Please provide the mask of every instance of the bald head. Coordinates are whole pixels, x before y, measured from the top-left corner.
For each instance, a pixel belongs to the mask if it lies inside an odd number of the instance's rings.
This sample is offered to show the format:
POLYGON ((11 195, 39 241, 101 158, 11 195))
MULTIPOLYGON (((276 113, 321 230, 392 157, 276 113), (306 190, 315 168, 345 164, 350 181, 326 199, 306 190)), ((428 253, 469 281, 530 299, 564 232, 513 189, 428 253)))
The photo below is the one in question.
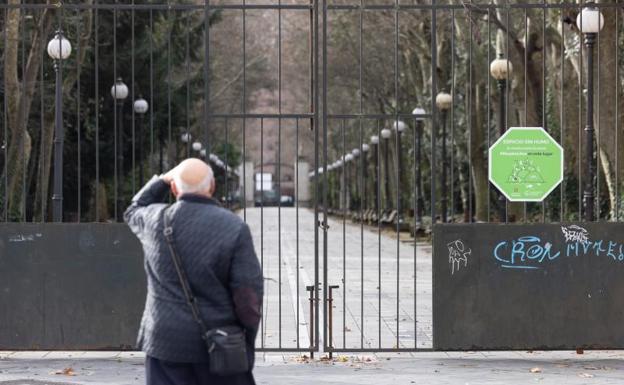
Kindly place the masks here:
POLYGON ((180 163, 175 169, 171 186, 172 191, 176 197, 186 194, 195 194, 204 195, 210 197, 214 191, 214 178, 212 168, 200 159, 192 158, 188 158, 180 163))

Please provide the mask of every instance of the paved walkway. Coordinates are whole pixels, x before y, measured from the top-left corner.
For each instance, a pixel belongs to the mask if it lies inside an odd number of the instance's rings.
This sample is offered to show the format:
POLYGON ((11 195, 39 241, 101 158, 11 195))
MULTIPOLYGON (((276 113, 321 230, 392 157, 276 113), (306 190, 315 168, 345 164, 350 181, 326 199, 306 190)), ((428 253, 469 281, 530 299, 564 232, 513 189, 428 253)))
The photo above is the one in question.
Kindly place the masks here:
MULTIPOLYGON (((429 353, 359 356, 339 356, 333 361, 310 361, 297 356, 259 355, 255 375, 258 384, 276 385, 353 384, 363 385, 444 384, 548 384, 558 385, 595 384, 624 384, 624 352, 600 351, 578 355, 573 352, 532 352, 429 353)), ((77 384, 102 385, 125 385, 144 384, 143 355, 138 353, 98 352, 0 352, 0 384, 27 385, 73 385, 77 384)))
MULTIPOLYGON (((330 218, 327 242, 328 285, 340 285, 333 293, 333 347, 346 349, 377 348, 431 348, 432 292, 431 246, 419 243, 415 249, 413 241, 399 241, 390 229, 383 231, 346 220, 330 218)), ((265 277, 264 320, 258 345, 266 347, 309 347, 309 297, 305 287, 313 284, 315 271, 314 214, 310 209, 272 208, 250 208, 240 212, 250 226, 258 255, 262 263, 265 277)), ((322 232, 319 232, 319 280, 322 281, 323 243, 322 232)))

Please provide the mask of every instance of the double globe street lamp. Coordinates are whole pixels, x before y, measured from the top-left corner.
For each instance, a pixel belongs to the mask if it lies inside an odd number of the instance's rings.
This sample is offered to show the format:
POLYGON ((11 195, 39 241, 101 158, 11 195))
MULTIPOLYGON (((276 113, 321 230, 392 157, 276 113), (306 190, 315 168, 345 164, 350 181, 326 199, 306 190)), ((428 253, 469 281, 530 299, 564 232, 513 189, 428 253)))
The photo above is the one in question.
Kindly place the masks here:
POLYGON ((52 200, 53 202, 53 222, 62 222, 63 204, 63 157, 64 133, 62 107, 62 61, 67 59, 70 55, 72 50, 71 44, 64 36, 61 30, 58 30, 52 40, 50 40, 47 46, 47 54, 54 60, 55 78, 55 127, 54 150, 54 169, 53 192, 52 200))

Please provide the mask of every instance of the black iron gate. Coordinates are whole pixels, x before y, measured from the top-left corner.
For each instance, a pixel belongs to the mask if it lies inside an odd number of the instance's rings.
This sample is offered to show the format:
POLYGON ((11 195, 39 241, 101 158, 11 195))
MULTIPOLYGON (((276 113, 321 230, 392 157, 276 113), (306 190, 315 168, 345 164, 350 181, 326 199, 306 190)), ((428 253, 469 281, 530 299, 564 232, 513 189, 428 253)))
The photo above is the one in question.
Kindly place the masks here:
POLYGON ((259 346, 263 351, 415 351, 433 348, 431 252, 427 238, 433 222, 528 222, 577 220, 583 217, 619 221, 620 215, 620 66, 621 3, 615 1, 597 4, 604 17, 604 31, 594 34, 575 21, 584 4, 528 1, 303 1, 252 2, 248 1, 108 2, 95 1, 40 4, 11 1, 0 6, 2 69, 2 213, 5 222, 114 222, 148 175, 162 173, 184 157, 201 156, 215 168, 219 199, 250 223, 267 284, 259 346), (543 203, 510 204, 487 181, 487 148, 509 126, 542 126, 564 146, 566 159, 565 180, 543 203), (72 44, 70 54, 61 39, 52 40, 57 31, 72 44), (595 55, 598 70, 584 68, 592 63, 595 55))

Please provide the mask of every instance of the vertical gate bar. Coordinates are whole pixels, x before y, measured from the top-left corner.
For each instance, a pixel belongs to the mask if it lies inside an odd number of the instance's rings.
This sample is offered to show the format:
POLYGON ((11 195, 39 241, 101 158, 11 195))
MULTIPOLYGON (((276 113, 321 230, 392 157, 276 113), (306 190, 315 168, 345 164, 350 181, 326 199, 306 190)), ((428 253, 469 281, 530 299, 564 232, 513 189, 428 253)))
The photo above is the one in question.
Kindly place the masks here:
MULTIPOLYGON (((261 178, 260 182, 261 184, 260 199, 261 203, 260 210, 260 239, 261 247, 260 245, 261 261, 261 270, 264 277, 264 178, 264 118, 260 118, 260 168, 261 178)), ((265 346, 265 323, 264 319, 261 324, 261 347, 264 348, 265 346)), ((265 301, 262 301, 262 309, 261 314, 265 315, 265 308, 266 306, 265 301)), ((266 297, 268 298, 268 293, 265 292, 266 297)))
MULTIPOLYGON (((96 179, 95 188, 95 221, 98 222, 100 221, 99 201, 100 197, 99 191, 100 191, 99 185, 100 173, 99 160, 100 162, 99 129, 99 107, 100 103, 99 84, 99 9, 95 7, 94 34, 94 61, 95 66, 94 70, 95 74, 95 90, 94 101, 95 129, 95 181, 96 179)), ((46 201, 45 197, 42 197, 42 203, 46 201)), ((45 204, 42 211, 45 212, 45 204)), ((45 215, 42 217, 45 219, 45 215)), ((97 6, 97 1, 95 3, 97 6)))
POLYGON ((376 164, 376 171, 377 191, 376 198, 377 202, 376 205, 377 211, 376 216, 378 243, 378 347, 380 350, 382 346, 381 335, 381 297, 382 293, 381 278, 381 220, 380 222, 381 212, 380 208, 381 204, 381 194, 380 171, 381 151, 378 150, 381 145, 381 121, 377 119, 377 138, 380 140, 376 146, 376 153, 377 157, 376 164))
POLYGON ((151 8, 149 11, 149 28, 150 32, 149 43, 149 66, 150 90, 149 103, 151 104, 149 108, 150 141, 150 175, 155 175, 154 166, 154 107, 155 109, 153 86, 154 81, 153 76, 154 73, 153 68, 153 11, 151 8))
POLYGON ((225 175, 224 182, 225 192, 225 196, 226 200, 225 205, 227 209, 231 209, 230 205, 229 194, 229 178, 228 174, 229 168, 228 164, 229 160, 229 127, 228 122, 229 124, 229 119, 225 117, 224 122, 225 138, 224 136, 225 144, 224 158, 225 175))
MULTIPOLYGON (((167 34, 167 96, 167 126, 168 124, 167 133, 168 137, 167 146, 167 156, 168 168, 172 167, 173 163, 173 150, 174 146, 172 142, 172 109, 171 102, 172 98, 171 91, 171 37, 173 30, 173 26, 171 14, 171 7, 167 11, 167 21, 169 24, 169 28, 167 34)), ((206 99, 210 96, 207 94, 206 99)), ((169 0, 167 3, 169 4, 169 0)))
MULTIPOLYGON (((8 165, 8 155, 7 157, 8 149, 8 122, 7 118, 8 108, 8 99, 5 91, 3 93, 3 144, 2 148, 3 152, 4 174, 3 213, 4 218, 4 222, 8 222, 8 165)), ((7 48, 7 28, 3 28, 3 47, 7 48)), ((5 8, 4 20, 8 20, 9 9, 5 8)), ((4 82, 3 86, 6 90, 6 79, 2 78, 4 82)), ((4 61, 6 62, 6 55, 2 55, 4 61)), ((42 197, 42 201, 46 201, 46 197, 42 197)))
MULTIPOLYGON (((309 332, 310 336, 310 358, 314 360, 314 352, 315 350, 313 344, 314 332, 315 324, 314 311, 315 305, 314 301, 315 285, 307 286, 306 285, 306 289, 309 293, 309 302, 310 324, 310 328, 309 332)), ((318 183, 315 181, 317 185, 318 183)))
MULTIPOLYGON (((414 213, 414 231, 413 235, 414 239, 413 262, 413 301, 414 323, 414 349, 417 349, 418 343, 417 310, 417 299, 418 295, 417 286, 417 232, 418 230, 416 226, 419 208, 418 205, 418 197, 420 193, 415 193, 420 190, 421 187, 418 184, 416 169, 421 166, 417 162, 417 147, 420 143, 417 144, 418 131, 422 128, 417 119, 423 119, 421 118, 415 118, 414 125, 415 123, 415 129, 413 132, 413 140, 412 144, 413 152, 413 176, 412 174, 413 184, 412 188, 413 192, 413 202, 412 202, 414 213)), ((453 13, 453 23, 454 21, 454 11, 453 13)))
MULTIPOLYGON (((400 302, 400 287, 399 283, 400 273, 400 241, 399 236, 401 212, 401 199, 400 192, 401 188, 400 183, 400 154, 401 150, 400 145, 400 135, 398 118, 399 108, 398 74, 399 68, 399 58, 398 54, 399 46, 399 13, 398 15, 399 0, 395 0, 394 19, 394 80, 395 104, 396 102, 394 125, 395 130, 396 168, 396 205, 397 209, 396 226, 397 237, 396 242, 396 256, 397 260, 396 273, 396 291, 397 295, 396 302, 396 342, 397 350, 399 347, 399 340, 400 318, 399 314, 400 302)), ((447 197, 442 197, 443 200, 447 197)))
MULTIPOLYGON (((363 349, 364 335, 364 222, 362 206, 364 201, 363 197, 365 196, 364 189, 365 189, 364 180, 364 165, 366 153, 362 151, 363 143, 363 138, 362 119, 361 115, 358 119, 359 123, 359 144, 358 148, 360 152, 360 164, 359 181, 356 177, 356 183, 359 183, 359 212, 358 214, 360 222, 360 287, 360 348, 363 349)), ((356 175, 358 174, 356 164, 356 175)))
MULTIPOLYGON (((25 108, 22 108, 21 118, 23 126, 23 134, 20 135, 20 146, 22 150, 22 155, 19 156, 23 157, 22 168, 22 187, 21 185, 22 192, 21 207, 22 215, 22 222, 26 222, 26 142, 25 137, 28 127, 28 117, 27 119, 25 108)), ((25 74, 25 64, 26 60, 25 53, 26 48, 25 45, 25 39, 26 33, 22 33, 20 41, 21 43, 21 68, 22 74, 25 74)), ((23 106, 25 103, 25 83, 21 82, 20 102, 23 106)), ((62 7, 59 11, 59 31, 62 27, 62 7)), ((20 15, 20 22, 25 29, 25 23, 24 21, 25 17, 22 12, 20 15)), ((59 60, 59 70, 62 74, 63 60, 59 60)), ((60 218, 61 222, 63 217, 61 209, 60 218)), ((61 197, 61 205, 63 203, 61 197)), ((62 88, 61 90, 61 97, 62 95, 62 88)))
MULTIPOLYGON (((41 159, 45 159, 45 147, 44 142, 45 122, 44 97, 45 91, 44 82, 45 84, 44 75, 45 48, 42 48, 40 52, 40 71, 39 75, 40 79, 40 133, 40 155, 41 159)), ((39 173, 39 179, 40 187, 39 192, 41 196, 41 223, 45 222, 45 203, 47 199, 44 193, 44 176, 43 167, 41 167, 39 173)), ((41 40, 42 47, 46 47, 46 37, 44 34, 44 29, 42 24, 40 24, 39 32, 41 40)), ((33 214, 35 210, 33 207, 33 214)), ((5 164, 6 160, 4 160, 5 164)))
MULTIPOLYGON (((204 109, 203 113, 204 123, 204 128, 203 133, 206 152, 206 161, 208 161, 211 151, 211 144, 209 136, 209 126, 210 120, 209 120, 210 86, 209 71, 210 57, 210 27, 209 23, 210 17, 210 13, 209 8, 210 0, 205 0, 204 5, 204 48, 203 69, 204 91, 204 109)), ((243 62, 243 69, 245 66, 245 62, 243 62)), ((243 144, 243 151, 245 151, 245 147, 243 144)), ((245 158, 243 154, 243 163, 245 158)), ((246 122, 244 118, 242 122, 246 122)), ((243 141, 245 137, 243 133, 243 141)), ((243 81, 243 86, 246 84, 243 81)))
MULTIPOLYGON (((579 46, 579 66, 578 99, 578 149, 577 156, 580 159, 582 152, 582 124, 583 126, 582 120, 583 112, 582 108, 583 84, 583 75, 584 71, 583 62, 583 51, 582 46, 579 46)), ((582 161, 578 161, 578 220, 581 221, 583 220, 583 182, 582 161)), ((581 11, 580 6, 577 12, 581 11)), ((581 27, 582 25, 582 18, 581 20, 581 27)))
MULTIPOLYGON (((2 209, 5 223, 9 221, 9 216, 8 201, 7 197, 8 193, 9 179, 7 171, 9 160, 7 155, 8 145, 8 123, 7 121, 8 105, 6 92, 3 92, 2 97, 2 113, 3 127, 2 150, 2 160, 4 164, 4 193, 2 199, 2 209)), ((2 34, 3 46, 6 51, 7 44, 7 29, 3 27, 2 34)), ((4 8, 4 20, 9 20, 9 8, 4 8)), ((3 84, 3 88, 6 90, 6 77, 2 76, 3 84)), ((41 197, 42 202, 46 200, 45 197, 41 197)))
POLYGON ((430 191, 431 226, 433 227, 436 221, 436 193, 435 178, 436 172, 435 139, 437 108, 435 101, 437 93, 437 75, 436 71, 437 67, 437 15, 436 0, 431 0, 432 7, 431 12, 432 21, 431 22, 431 41, 430 45, 431 53, 431 83, 432 87, 431 92, 431 166, 430 191))
POLYGON ((361 154, 362 180, 360 191, 361 191, 360 200, 360 211, 359 215, 361 227, 360 229, 361 269, 361 294, 360 335, 360 345, 363 350, 364 332, 364 247, 364 220, 362 210, 362 201, 366 206, 366 202, 361 198, 366 195, 365 192, 364 175, 365 173, 364 166, 366 154, 362 150, 363 145, 362 130, 363 100, 363 0, 360 0, 358 14, 359 18, 358 53, 359 59, 358 72, 359 104, 359 113, 360 115, 358 120, 359 124, 359 147, 361 154))
MULTIPOLYGON (((295 253, 296 263, 296 305, 297 309, 296 316, 296 344, 298 350, 300 347, 300 337, 299 330, 300 320, 299 291, 300 277, 299 246, 299 118, 296 118, 295 127, 295 170, 295 218, 296 240, 295 245, 296 249, 295 253)), ((313 344, 312 339, 310 339, 310 344, 313 344)), ((318 181, 314 182, 318 184, 318 181)))
POLYGON ((350 170, 349 165, 346 159, 346 142, 345 123, 345 119, 341 119, 342 154, 343 164, 343 171, 342 175, 343 181, 343 190, 342 227, 342 247, 343 245, 342 255, 343 259, 342 268, 343 293, 342 298, 342 311, 343 325, 342 329, 343 343, 343 349, 346 348, 346 288, 347 284, 346 269, 346 218, 348 210, 348 202, 347 193, 349 189, 347 182, 347 176, 350 170))
MULTIPOLYGON (((472 174, 472 150, 473 122, 472 118, 473 102, 473 73, 472 69, 473 47, 472 39, 473 33, 472 8, 469 8, 468 13, 468 18, 470 26, 469 30, 470 32, 469 46, 468 63, 468 69, 469 73, 468 76, 469 80, 468 93, 468 111, 467 115, 468 127, 468 214, 469 212, 468 222, 472 224, 473 218, 473 197, 472 174)), ((472 0, 469 1, 472 5, 472 0)), ((433 180, 433 174, 432 175, 433 180)))
MULTIPOLYGON (((281 117, 282 109, 282 69, 281 65, 282 55, 282 16, 281 7, 278 10, 278 116, 278 136, 277 173, 278 195, 278 283, 278 293, 278 325, 279 329, 278 334, 278 344, 281 349, 282 342, 282 294, 281 287, 282 277, 281 262, 282 258, 281 243, 281 186, 281 143, 282 121, 281 117)), ((281 1, 282 0, 278 0, 278 6, 281 6, 281 1)))
MULTIPOLYGON (((4 179, 4 195, 3 197, 4 221, 8 223, 8 161, 9 163, 8 154, 8 121, 7 117, 8 109, 8 99, 5 91, 3 99, 4 134, 3 143, 4 179)), ((4 43, 3 45, 6 49, 8 40, 7 35, 7 29, 3 27, 3 37, 4 43)), ((5 10, 5 20, 8 20, 9 10, 7 7, 5 10)), ((4 89, 6 89, 6 79, 4 79, 4 89)), ((42 197, 42 201, 47 201, 47 197, 42 197)), ((6 59, 6 55, 3 55, 5 61, 6 59)))
MULTIPOLYGON (((528 90, 528 78, 527 74, 528 62, 528 51, 526 48, 524 51, 524 111, 524 115, 525 125, 528 126, 528 90)), ((525 22, 524 26, 525 30, 525 42, 528 42, 528 11, 526 8, 524 11, 525 22)), ((528 219, 527 216, 528 203, 523 201, 523 210, 524 222, 526 223, 528 219)))
MULTIPOLYGON (((117 120, 118 111, 116 98, 113 97, 114 123, 113 121, 114 135, 114 187, 114 217, 115 221, 119 221, 118 199, 119 195, 118 164, 118 125, 117 120)), ((117 79, 117 31, 117 8, 113 8, 113 71, 114 73, 113 78, 116 85, 117 79)), ((114 84, 115 89, 116 91, 116 86, 114 84)))
MULTIPOLYGON (((243 115, 246 116, 246 99, 247 95, 246 84, 246 10, 246 0, 242 0, 243 7, 242 14, 242 56, 243 60, 242 89, 242 108, 241 108, 243 115)), ((244 116, 242 120, 242 140, 243 154, 242 158, 243 162, 242 173, 243 177, 243 181, 242 185, 243 189, 242 199, 243 211, 243 218, 246 223, 247 219, 247 201, 246 197, 247 187, 246 170, 247 172, 246 161, 246 119, 244 116)), ((297 338, 297 343, 299 343, 299 338, 297 338)))
POLYGON ((598 32, 596 39, 596 58, 597 76, 595 77, 597 92, 594 100, 597 100, 596 112, 593 116, 597 117, 595 125, 596 129, 594 130, 596 138, 594 143, 596 143, 594 148, 596 161, 594 164, 595 188, 596 193, 594 197, 594 203, 595 217, 598 222, 601 220, 600 189, 600 174, 601 154, 600 150, 601 142, 601 119, 600 110, 601 104, 600 100, 601 90, 601 81, 600 77, 601 63, 601 52, 600 48, 601 34, 598 32))
MULTIPOLYGON (((130 103, 131 107, 131 116, 132 122, 131 126, 132 146, 132 185, 133 197, 136 192, 136 147, 135 124, 135 111, 134 107, 135 95, 135 11, 133 7, 131 11, 131 82, 131 99, 130 103)), ((139 137, 139 145, 143 144, 139 137)), ((131 5, 135 5, 133 0, 131 5)))
MULTIPOLYGON (((509 92, 510 86, 509 75, 505 79, 505 125, 504 130, 506 131, 509 126, 509 114, 507 113, 509 110, 509 92)), ((510 43, 509 34, 509 30, 505 31, 506 40, 505 49, 506 53, 505 54, 506 58, 509 58, 509 49, 510 43)), ((507 0, 506 3, 506 23, 508 29, 510 25, 510 17, 509 0, 507 0)), ((509 223, 509 200, 505 198, 505 223, 509 223)), ((510 73, 509 61, 507 61, 507 73, 510 73)))
POLYGON ((329 348, 329 358, 331 361, 333 354, 333 347, 334 349, 333 342, 333 289, 336 289, 340 286, 336 285, 330 285, 329 288, 327 303, 328 303, 328 323, 327 327, 329 336, 327 344, 329 348))
POLYGON ((76 121, 77 143, 77 222, 81 222, 81 67, 79 63, 79 59, 81 51, 81 18, 80 11, 76 10, 77 17, 76 26, 77 31, 76 34, 77 43, 76 56, 76 65, 77 77, 76 81, 77 89, 77 102, 76 121))
MULTIPOLYGON (((487 111, 487 148, 490 149, 491 143, 491 77, 488 73, 486 86, 487 88, 487 93, 486 98, 488 102, 486 107, 487 111)), ((491 8, 488 8, 487 13, 487 62, 489 66, 492 61, 491 56, 491 8)), ((489 180, 487 182, 488 189, 487 200, 487 218, 486 222, 490 223, 491 217, 491 184, 489 180)), ((489 168, 489 158, 490 154, 489 150, 486 152, 486 162, 489 168)))
MULTIPOLYGON (((318 181, 318 169, 319 121, 319 82, 314 80, 319 78, 319 0, 314 0, 314 13, 315 25, 314 29, 315 65, 313 82, 314 84, 314 106, 315 150, 315 181, 318 181)), ((323 162, 326 167, 327 161, 327 142, 328 136, 327 121, 328 117, 327 108, 327 6, 327 0, 323 0, 322 17, 323 28, 322 33, 322 50, 323 66, 322 93, 323 91, 322 102, 323 156, 323 162)), ((328 253, 327 230, 327 174, 323 173, 323 220, 323 297, 327 292, 327 259, 328 253)), ((316 299, 315 306, 315 343, 317 350, 320 344, 319 337, 319 263, 318 246, 315 246, 315 295, 316 299)), ((318 194, 315 193, 315 245, 318 245, 318 194)), ((323 340, 326 344, 327 332, 325 327, 323 327, 323 340)), ((326 313, 324 310, 323 315, 323 325, 326 325, 326 313)), ((322 305, 325 310, 324 300, 322 305)), ((316 192, 318 193, 318 182, 316 192)))
MULTIPOLYGON (((548 123, 546 117, 547 102, 546 97, 546 55, 547 51, 545 34, 546 34, 546 0, 542 0, 542 51, 542 117, 542 124, 545 131, 548 132, 548 123)), ((542 217, 542 223, 546 223, 546 198, 544 198, 541 203, 542 217)))
MULTIPOLYGON (((564 93, 565 55, 565 26, 563 17, 560 17, 561 29, 561 37, 560 48, 561 54, 560 71, 560 89, 561 87, 560 96, 560 140, 559 140, 564 152, 564 160, 565 158, 564 129, 565 125, 565 116, 564 112, 565 102, 564 93)), ((560 186, 560 222, 563 222, 565 217, 565 186, 566 182, 564 177, 560 186)))
MULTIPOLYGON (((190 76, 190 36, 189 29, 190 19, 189 12, 187 12, 183 18, 185 26, 185 65, 186 69, 185 78, 186 98, 185 102, 186 120, 186 134, 188 135, 188 139, 186 143, 186 156, 188 159, 191 155, 191 148, 193 141, 192 137, 190 134, 190 84, 189 80, 190 76)), ((226 182, 227 180, 227 173, 226 175, 226 182)))
MULTIPOLYGON (((612 218, 615 222, 619 221, 619 205, 620 201, 619 192, 619 154, 618 150, 619 138, 619 64, 619 11, 617 7, 613 12, 615 12, 615 27, 616 31, 615 46, 615 79, 616 77, 615 86, 615 141, 614 145, 615 159, 615 209, 613 211, 616 217, 612 218)), ((617 4, 620 0, 616 0, 617 4)))
MULTIPOLYGON (((451 222, 454 222, 455 214, 455 185, 454 181, 455 173, 455 139, 454 135, 455 131, 455 91, 456 81, 455 64, 455 9, 451 9, 451 96, 452 100, 451 104, 450 123, 450 140, 452 149, 450 155, 451 159, 450 174, 450 198, 451 222)), ((489 198, 488 200, 488 214, 489 212, 489 198)), ((489 21, 488 23, 488 34, 489 32, 489 21)), ((489 54, 489 45, 488 47, 488 56, 489 54)))

